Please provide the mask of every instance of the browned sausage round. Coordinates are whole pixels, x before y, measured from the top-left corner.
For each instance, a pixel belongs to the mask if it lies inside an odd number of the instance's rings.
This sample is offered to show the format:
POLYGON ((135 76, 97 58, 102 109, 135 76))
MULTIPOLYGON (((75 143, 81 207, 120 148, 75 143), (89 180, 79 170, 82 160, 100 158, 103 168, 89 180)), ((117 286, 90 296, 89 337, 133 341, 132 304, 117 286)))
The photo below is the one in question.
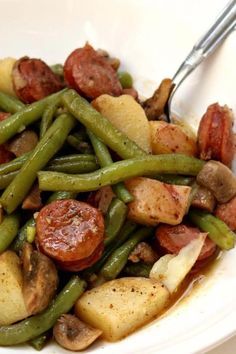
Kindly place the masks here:
POLYGON ((89 99, 94 99, 99 96, 103 94, 108 94, 114 96, 118 96, 122 93, 122 88, 120 83, 116 72, 109 63, 108 60, 96 52, 93 47, 87 44, 82 48, 76 49, 70 54, 66 61, 64 65, 64 75, 67 85, 75 89, 82 95, 89 99))
POLYGON ((99 259, 103 250, 104 230, 104 220, 100 211, 86 203, 70 199, 55 201, 41 209, 37 217, 36 224, 37 235, 36 242, 39 249, 44 253, 55 260, 59 266, 63 269, 71 271, 78 271, 89 267, 99 259))
MULTIPOLYGON (((199 229, 182 224, 174 226, 163 224, 157 228, 155 236, 157 241, 161 248, 165 253, 169 253, 173 254, 177 253, 190 242, 199 235, 200 231, 199 229)), ((207 237, 204 244, 200 254, 197 261, 203 260, 211 256, 216 251, 216 244, 207 237)))
POLYGON ((232 117, 232 113, 230 109, 226 106, 221 107, 218 103, 210 105, 201 120, 198 131, 198 143, 200 154, 200 158, 204 160, 208 160, 212 159, 217 160, 223 163, 228 166, 232 166, 231 165, 234 155, 233 133, 232 126, 233 121, 232 117))
POLYGON ((62 84, 59 77, 54 73, 46 63, 39 59, 32 59, 27 57, 23 57, 17 61, 14 65, 12 73, 13 86, 16 94, 23 102, 27 103, 31 103, 35 101, 39 100, 49 95, 62 89, 62 84))

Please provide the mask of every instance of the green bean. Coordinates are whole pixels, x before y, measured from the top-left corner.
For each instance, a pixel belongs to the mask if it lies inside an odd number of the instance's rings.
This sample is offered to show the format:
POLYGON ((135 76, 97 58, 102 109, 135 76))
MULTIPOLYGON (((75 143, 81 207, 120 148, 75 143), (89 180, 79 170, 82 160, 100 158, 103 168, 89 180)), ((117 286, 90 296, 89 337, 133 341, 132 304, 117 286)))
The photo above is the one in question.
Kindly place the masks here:
MULTIPOLYGON (((68 155, 59 157, 54 159, 49 162, 49 166, 51 164, 55 165, 59 165, 67 163, 75 163, 85 161, 90 161, 95 163, 96 161, 95 156, 91 154, 71 154, 73 155, 68 155)), ((32 152, 29 152, 9 162, 2 164, 0 164, 0 176, 8 174, 8 173, 16 171, 20 169, 24 163, 25 162, 27 161, 29 157, 32 152)))
POLYGON ((120 71, 119 73, 118 71, 118 77, 121 85, 123 89, 130 88, 133 86, 133 81, 132 77, 128 72, 124 71, 120 71))
POLYGON ((46 344, 46 343, 50 336, 51 331, 47 331, 29 342, 29 343, 32 347, 38 351, 41 351, 44 347, 46 344))
POLYGON ((25 161, 29 158, 31 152, 29 152, 25 154, 19 157, 18 157, 11 161, 6 163, 0 164, 0 175, 5 175, 11 172, 13 172, 19 170, 22 166, 25 161))
POLYGON ((153 228, 151 228, 143 227, 137 231, 122 245, 113 252, 110 256, 101 270, 100 273, 105 279, 110 280, 115 279, 126 265, 129 255, 133 250, 138 243, 150 236, 153 232, 153 228))
POLYGON ((121 157, 124 159, 132 158, 141 156, 145 156, 146 154, 137 144, 132 141, 122 132, 115 128, 109 120, 104 117, 89 104, 85 99, 80 96, 73 90, 68 90, 68 92, 64 93, 62 97, 62 100, 69 112, 71 112, 86 128, 92 132, 121 157))
POLYGON ((166 154, 164 155, 147 156, 145 157, 116 162, 109 166, 98 170, 89 174, 77 175, 70 175, 54 172, 40 172, 38 173, 40 189, 52 191, 63 190, 83 192, 96 190, 103 186, 115 184, 130 178, 138 176, 148 176, 155 175, 159 173, 197 175, 205 163, 201 160, 191 157, 179 154, 166 154))
POLYGON ((54 103, 47 106, 44 111, 42 117, 40 124, 40 138, 42 138, 45 134, 48 129, 51 125, 56 111, 58 106, 59 102, 54 102, 54 103))
POLYGON ((8 326, 0 326, 0 345, 5 346, 15 345, 29 341, 37 337, 51 328, 55 323, 58 318, 63 314, 68 312, 72 307, 77 299, 81 296, 85 289, 86 283, 77 276, 73 276, 69 282, 59 294, 56 298, 46 310, 34 316, 28 318, 22 321, 12 325, 8 326))
POLYGON ((12 242, 15 237, 16 237, 19 227, 19 216, 16 214, 11 214, 13 215, 5 216, 1 224, 0 225, 0 253, 4 252, 12 242))
POLYGON ((96 162, 96 159, 94 155, 92 154, 70 154, 72 155, 67 155, 58 157, 51 160, 51 164, 52 163, 56 165, 56 164, 71 163, 83 161, 89 161, 96 162))
POLYGON ((123 244, 132 233, 133 233, 137 226, 133 221, 127 220, 123 226, 122 227, 114 243, 111 244, 107 247, 106 248, 101 257, 94 265, 84 271, 83 274, 86 277, 92 276, 90 275, 99 271, 104 264, 108 258, 115 250, 117 248, 123 244))
POLYGON ((13 113, 13 114, 19 111, 25 107, 24 103, 23 103, 15 97, 14 97, 2 92, 0 92, 0 108, 6 112, 13 113))
POLYGON ((57 191, 59 192, 54 192, 49 198, 47 201, 47 205, 48 204, 52 202, 57 200, 72 199, 76 199, 77 195, 77 193, 64 191, 57 191))
POLYGON ((152 267, 152 265, 147 264, 140 262, 136 263, 135 263, 127 265, 124 269, 124 273, 129 276, 141 277, 145 277, 148 278, 152 267))
POLYGON ((69 135, 67 139, 68 144, 72 147, 79 152, 83 154, 91 154, 92 152, 92 151, 91 147, 88 142, 78 139, 79 138, 74 135, 69 135))
MULTIPOLYGON (((24 244, 24 243, 27 239, 27 233, 28 227, 35 227, 36 225, 35 219, 32 217, 22 226, 18 234, 11 247, 14 251, 18 253, 22 248, 24 244)), ((56 200, 71 199, 75 199, 77 195, 77 193, 61 191, 52 194, 48 199, 46 204, 48 204, 56 200)))
POLYGON ((108 210, 106 215, 105 224, 106 225, 105 229, 105 233, 106 237, 104 243, 105 241, 105 246, 107 246, 112 243, 118 234, 125 221, 127 213, 127 207, 122 201, 117 198, 113 198, 111 202, 108 210))
POLYGON ((112 158, 106 145, 99 139, 89 130, 87 130, 87 133, 89 137, 96 155, 98 161, 101 167, 105 167, 111 165, 113 162, 112 158))
POLYGON ((158 175, 154 178, 162 182, 170 184, 178 185, 182 185, 187 186, 193 183, 194 179, 195 178, 187 176, 171 175, 158 175))
POLYGON ((27 235, 27 242, 32 243, 34 242, 36 234, 36 227, 34 226, 28 226, 26 231, 27 235))
POLYGON ((27 231, 28 227, 35 227, 36 223, 34 218, 30 218, 21 228, 19 231, 17 236, 11 246, 11 249, 16 252, 18 253, 22 248, 24 243, 27 239, 27 231))
POLYGON ((234 247, 235 241, 235 234, 223 221, 212 215, 196 209, 191 209, 188 215, 191 221, 203 231, 208 233, 208 237, 220 247, 221 249, 228 250, 234 247))
POLYGON ((129 203, 134 200, 134 198, 126 188, 123 182, 120 182, 112 186, 113 191, 117 196, 117 197, 125 203, 129 203))
POLYGON ((37 176, 37 172, 45 166, 48 162, 54 155, 62 146, 69 132, 73 127, 75 122, 73 117, 68 114, 63 114, 56 119, 45 135, 39 142, 27 161, 26 161, 17 175, 11 183, 5 190, 1 198, 1 203, 6 211, 10 213, 16 209, 23 200, 29 191, 33 184, 37 176))
POLYGON ((4 175, 0 175, 0 190, 4 189, 10 185, 10 184, 14 179, 17 176, 18 172, 19 171, 15 171, 4 175))
MULTIPOLYGON (((99 163, 101 167, 105 167, 111 165, 113 162, 108 149, 104 143, 94 135, 91 131, 87 131, 89 137, 96 155, 99 163)), ((113 186, 113 190, 118 197, 120 199, 125 203, 131 202, 133 199, 133 197, 125 187, 123 183, 121 182, 113 186)))
POLYGON ((57 75, 62 76, 64 76, 63 65, 61 64, 53 64, 55 65, 51 65, 50 67, 53 72, 57 75))
POLYGON ((47 105, 52 103, 59 99, 62 95, 65 90, 59 92, 49 96, 41 100, 26 106, 22 109, 9 117, 9 118, 5 120, 0 122, 0 144, 3 144, 17 133, 18 133, 25 129, 25 127, 33 123, 39 119, 42 115, 47 105))
POLYGON ((45 170, 49 171, 53 171, 67 173, 76 174, 81 173, 85 173, 92 172, 98 169, 99 166, 94 162, 90 161, 80 161, 76 162, 72 162, 60 164, 61 165, 52 163, 45 167, 45 170))

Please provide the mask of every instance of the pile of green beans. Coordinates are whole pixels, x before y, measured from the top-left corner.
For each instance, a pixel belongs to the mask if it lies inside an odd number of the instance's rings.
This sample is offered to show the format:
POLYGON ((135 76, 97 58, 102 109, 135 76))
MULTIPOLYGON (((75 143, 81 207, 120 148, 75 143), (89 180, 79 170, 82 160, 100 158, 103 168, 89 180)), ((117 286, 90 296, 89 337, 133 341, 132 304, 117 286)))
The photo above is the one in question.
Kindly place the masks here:
MULTIPOLYGON (((0 109, 12 114, 9 118, 0 122, 0 145, 4 143, 37 121, 40 139, 35 149, 9 162, 0 165, 0 189, 4 189, 0 202, 6 213, 0 226, 0 254, 9 248, 20 255, 25 241, 33 242, 36 231, 36 222, 32 214, 27 215, 23 224, 17 209, 25 198, 38 177, 39 191, 53 191, 45 204, 62 199, 76 199, 79 193, 99 190, 103 186, 111 185, 115 195, 110 204, 105 219, 104 252, 95 264, 79 273, 81 277, 90 280, 91 275, 96 275, 95 285, 114 279, 122 273, 132 276, 148 277, 152 266, 143 263, 133 264, 127 260, 138 243, 153 236, 154 228, 141 226, 127 219, 129 203, 134 199, 123 182, 133 177, 144 176, 154 178, 165 183, 192 186, 192 197, 195 191, 193 181, 203 167, 205 162, 199 159, 180 154, 149 155, 117 128, 74 90, 65 89, 27 106, 16 98, 0 92, 0 109), (123 161, 113 162, 109 149, 115 152, 123 161), (62 147, 64 154, 70 153, 64 156, 56 156, 62 147), (79 153, 71 154, 74 150, 79 153)), ((0 327, 0 345, 5 346, 14 345, 27 342, 38 350, 42 349, 54 324, 61 315, 70 311, 76 301, 86 289, 87 283, 77 276, 73 276, 68 283, 47 308, 43 312, 12 325, 0 327)), ((190 208, 189 219, 212 239, 220 248, 228 250, 234 246, 235 235, 224 222, 210 214, 190 208)), ((119 79, 123 88, 131 88, 133 83, 131 76, 125 72, 119 72, 119 79)), ((63 66, 56 65, 51 68, 63 79, 63 66)))
POLYGON ((69 90, 62 95, 62 101, 65 105, 69 112, 76 118, 89 130, 97 136, 104 143, 114 151, 122 158, 127 159, 136 157, 141 156, 145 156, 146 154, 138 145, 129 139, 128 139, 126 135, 113 126, 111 122, 104 117, 97 111, 83 98, 79 95, 73 90, 69 90))
POLYGON ((137 231, 124 243, 112 253, 103 266, 100 271, 100 274, 107 280, 111 280, 116 278, 120 273, 125 266, 127 262, 128 258, 130 254, 138 243, 149 237, 153 234, 153 228, 143 227, 137 231))
POLYGON ((197 175, 204 165, 204 161, 194 158, 179 154, 170 154, 168 155, 154 155, 120 161, 89 174, 78 175, 74 175, 52 172, 39 172, 38 175, 39 185, 41 190, 55 191, 60 190, 83 192, 96 190, 103 186, 112 185, 130 178, 140 176, 152 176, 159 173, 176 174, 197 175))
POLYGON ((62 95, 65 90, 64 90, 49 96, 39 101, 35 102, 30 105, 26 105, 25 107, 13 114, 7 119, 0 122, 0 144, 3 144, 17 133, 18 133, 25 129, 25 127, 35 122, 40 119, 46 107, 50 104, 61 99, 62 95))
POLYGON ((34 182, 37 177, 37 172, 46 166, 48 162, 62 146, 67 137, 70 130, 74 127, 75 123, 74 119, 71 115, 67 114, 63 114, 57 118, 48 130, 44 136, 39 142, 33 152, 28 159, 23 165, 20 171, 10 184, 5 190, 1 198, 1 203, 5 210, 9 213, 13 212, 21 203, 26 196, 32 186, 34 182))
MULTIPOLYGON (((104 143, 100 140, 90 131, 88 131, 88 135, 90 139, 96 155, 99 163, 101 167, 106 167, 112 165, 113 162, 110 154, 108 149, 104 143)), ((121 200, 125 203, 128 203, 132 201, 133 197, 125 187, 123 183, 121 182, 119 183, 118 183, 112 187, 114 192, 120 200, 121 200)))
POLYGON ((55 323, 58 318, 63 314, 68 312, 72 307, 76 301, 82 294, 86 287, 86 283, 77 276, 73 276, 69 282, 59 294, 49 307, 44 311, 34 316, 28 318, 22 321, 12 325, 8 326, 0 326, 0 346, 9 346, 27 342, 39 336, 51 328, 55 323))

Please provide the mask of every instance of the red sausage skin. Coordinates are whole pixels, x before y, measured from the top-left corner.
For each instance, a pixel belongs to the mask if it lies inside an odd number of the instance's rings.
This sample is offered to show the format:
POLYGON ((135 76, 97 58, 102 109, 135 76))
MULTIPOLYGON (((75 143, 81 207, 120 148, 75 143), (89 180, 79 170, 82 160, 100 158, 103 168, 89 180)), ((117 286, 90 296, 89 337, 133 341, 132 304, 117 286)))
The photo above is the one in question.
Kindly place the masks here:
POLYGON ((70 271, 78 271, 89 267, 99 259, 103 250, 104 230, 104 219, 100 211, 86 203, 69 199, 67 200, 61 200, 53 202, 41 209, 37 217, 36 224, 37 235, 36 240, 37 245, 41 252, 54 259, 61 268, 70 271))
POLYGON ((87 44, 82 48, 78 48, 71 53, 64 64, 64 74, 65 80, 68 86, 74 89, 83 96, 91 100, 94 99, 103 94, 108 94, 114 96, 119 96, 123 91, 116 72, 109 63, 108 60, 95 51, 91 45, 87 44))

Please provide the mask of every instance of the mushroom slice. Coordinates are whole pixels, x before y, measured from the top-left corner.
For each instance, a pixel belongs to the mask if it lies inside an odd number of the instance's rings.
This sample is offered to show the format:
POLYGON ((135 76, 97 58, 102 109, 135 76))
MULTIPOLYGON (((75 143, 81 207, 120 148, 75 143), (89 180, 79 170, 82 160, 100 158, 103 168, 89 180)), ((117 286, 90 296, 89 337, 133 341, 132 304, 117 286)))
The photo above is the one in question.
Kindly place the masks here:
POLYGON ((102 331, 94 328, 90 326, 79 320, 76 316, 68 314, 63 314, 57 321, 53 329, 53 332, 55 339, 62 347, 72 351, 77 351, 82 350, 86 348, 96 340, 102 333, 102 331))
POLYGON ((226 203, 236 195, 236 178, 232 171, 227 167, 223 164, 217 161, 211 160, 207 162, 197 176, 197 182, 201 185, 209 189, 214 195, 218 202, 222 203, 226 203))
POLYGON ((33 249, 32 245, 25 243, 22 254, 23 270, 23 294, 26 307, 30 314, 35 314, 40 312, 44 310, 49 304, 53 298, 55 294, 57 288, 58 282, 58 276, 56 268, 52 260, 40 252, 33 249))

